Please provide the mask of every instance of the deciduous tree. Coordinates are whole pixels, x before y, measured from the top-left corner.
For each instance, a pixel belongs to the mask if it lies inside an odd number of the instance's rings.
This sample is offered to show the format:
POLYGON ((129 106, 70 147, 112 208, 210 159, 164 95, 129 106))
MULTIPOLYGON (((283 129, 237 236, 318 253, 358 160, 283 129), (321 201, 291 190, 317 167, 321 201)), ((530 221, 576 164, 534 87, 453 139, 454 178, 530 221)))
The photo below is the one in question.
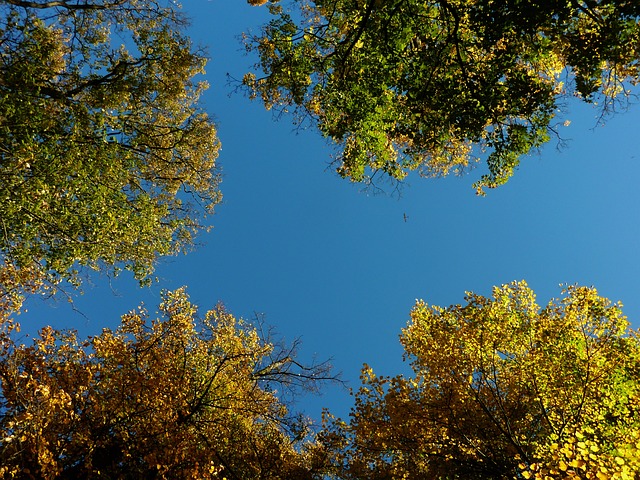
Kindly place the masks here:
POLYGON ((0 225, 0 258, 18 268, 39 266, 41 273, 54 283, 63 277, 77 282, 78 267, 130 269, 141 282, 148 279, 157 256, 176 253, 192 245, 192 236, 201 228, 203 215, 211 211, 220 199, 216 161, 219 145, 214 126, 199 104, 199 97, 206 85, 196 79, 207 62, 202 50, 195 48, 183 31, 187 22, 174 2, 162 0, 77 0, 44 1, 1 0, 0 5, 0 225))
POLYGON ((640 473, 640 342, 618 306, 599 296, 594 288, 569 286, 562 297, 541 310, 525 282, 495 288, 492 299, 468 293, 467 304, 441 308, 418 302, 411 313, 411 322, 400 337, 415 373, 414 377, 377 377, 370 368, 365 366, 349 424, 336 418, 329 421, 324 436, 325 445, 334 451, 339 478, 352 479, 513 479, 636 479, 640 473))
POLYGON ((290 412, 282 396, 297 388, 314 388, 330 375, 327 363, 303 367, 295 358, 295 349, 267 341, 259 328, 238 320, 219 306, 200 318, 183 290, 165 293, 158 318, 152 321, 143 308, 123 315, 121 327, 81 342, 74 333, 44 328, 29 346, 15 342, 17 324, 4 315, 0 337, 0 475, 4 478, 143 478, 312 479, 321 473, 323 458, 310 440, 306 420, 290 412))
POLYGON ((258 75, 249 72, 243 79, 252 96, 259 96, 268 108, 296 109, 299 121, 312 120, 322 133, 340 146, 338 173, 355 181, 366 181, 378 172, 400 180, 412 169, 428 176, 462 172, 477 161, 485 159, 489 170, 475 185, 479 193, 508 181, 522 156, 546 142, 554 131, 553 121, 564 98, 573 94, 588 102, 601 102, 608 111, 616 98, 624 98, 639 78, 640 30, 638 2, 623 0, 588 1, 392 0, 295 0, 291 12, 274 3, 269 6, 275 18, 256 36, 247 35, 247 48, 259 53, 258 75))

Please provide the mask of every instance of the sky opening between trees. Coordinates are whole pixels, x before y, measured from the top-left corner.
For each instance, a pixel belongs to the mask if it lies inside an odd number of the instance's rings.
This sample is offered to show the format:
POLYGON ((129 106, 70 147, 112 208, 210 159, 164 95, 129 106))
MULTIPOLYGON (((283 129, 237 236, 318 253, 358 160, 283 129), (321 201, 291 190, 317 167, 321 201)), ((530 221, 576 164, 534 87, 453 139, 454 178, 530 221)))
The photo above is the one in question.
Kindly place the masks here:
POLYGON ((549 2, 317 0, 227 2, 196 0, 182 6, 166 0, 0 0, 0 129, 0 470, 2 478, 239 478, 634 479, 640 475, 640 343, 632 324, 638 314, 638 195, 636 84, 639 78, 640 7, 630 0, 549 2))

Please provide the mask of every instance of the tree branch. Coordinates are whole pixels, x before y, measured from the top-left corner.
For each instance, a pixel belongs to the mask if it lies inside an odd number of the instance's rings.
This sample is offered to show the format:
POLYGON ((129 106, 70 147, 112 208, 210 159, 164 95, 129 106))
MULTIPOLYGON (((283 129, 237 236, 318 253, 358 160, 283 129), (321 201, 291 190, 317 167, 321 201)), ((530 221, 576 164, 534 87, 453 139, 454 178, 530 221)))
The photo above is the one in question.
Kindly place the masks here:
POLYGON ((111 3, 99 5, 99 4, 86 4, 71 3, 67 0, 52 0, 44 2, 40 2, 24 0, 5 0, 6 3, 19 7, 28 8, 43 9, 59 7, 69 10, 104 10, 123 5, 128 0, 117 0, 111 3))

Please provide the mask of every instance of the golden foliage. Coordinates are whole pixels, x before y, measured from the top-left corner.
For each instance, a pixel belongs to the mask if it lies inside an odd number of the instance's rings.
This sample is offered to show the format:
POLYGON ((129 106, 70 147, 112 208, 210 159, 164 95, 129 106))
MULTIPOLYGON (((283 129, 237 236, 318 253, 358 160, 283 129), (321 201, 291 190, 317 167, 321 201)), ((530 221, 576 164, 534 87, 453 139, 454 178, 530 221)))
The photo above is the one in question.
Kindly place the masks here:
POLYGON ((531 478, 538 479, 592 478, 633 479, 640 473, 640 420, 636 412, 640 399, 640 343, 618 306, 599 296, 594 288, 568 287, 562 297, 541 310, 528 286, 522 282, 495 288, 491 299, 469 292, 466 305, 441 308, 418 302, 411 313, 411 322, 400 337, 415 373, 414 377, 378 377, 366 365, 349 424, 329 418, 322 440, 335 454, 335 462, 342 478, 463 478, 474 479, 531 478))
POLYGON ((292 418, 277 391, 322 377, 326 366, 318 366, 307 370, 299 368, 291 351, 263 339, 257 329, 238 320, 219 306, 198 320, 196 307, 190 303, 184 289, 164 294, 159 317, 151 320, 143 308, 123 315, 121 326, 115 331, 106 329, 98 336, 80 342, 74 332, 61 332, 45 326, 31 345, 17 344, 14 339, 16 324, 4 317, 0 334, 0 478, 90 478, 98 476, 109 478, 274 478, 310 478, 320 459, 308 442, 306 422, 292 418))

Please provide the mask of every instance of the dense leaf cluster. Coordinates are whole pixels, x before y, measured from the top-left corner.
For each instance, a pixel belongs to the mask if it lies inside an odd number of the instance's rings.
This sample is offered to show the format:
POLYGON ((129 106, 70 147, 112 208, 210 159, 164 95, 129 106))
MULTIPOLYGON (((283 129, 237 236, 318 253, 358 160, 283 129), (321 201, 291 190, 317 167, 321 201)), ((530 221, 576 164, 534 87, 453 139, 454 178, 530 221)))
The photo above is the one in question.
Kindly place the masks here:
POLYGON ((619 307, 599 296, 593 288, 570 287, 562 298, 540 309, 531 290, 522 282, 495 288, 492 299, 469 293, 466 304, 442 308, 418 302, 411 313, 411 322, 400 337, 415 374, 411 377, 377 377, 368 366, 362 371, 363 385, 358 392, 349 423, 331 418, 322 438, 334 453, 338 478, 351 479, 507 479, 635 479, 640 471, 640 419, 637 410, 640 400, 640 338, 629 326, 619 307))
POLYGON ((199 217, 220 201, 215 160, 219 146, 214 126, 197 102, 204 85, 193 78, 203 72, 206 59, 182 32, 186 22, 170 1, 140 0, 101 2, 32 2, 0 1, 0 217, 0 257, 17 268, 37 267, 54 282, 63 277, 75 281, 78 266, 128 268, 142 281, 148 278, 157 256, 175 253, 189 246, 200 225, 199 217))
POLYGON ((313 386, 319 381, 328 379, 328 364, 301 367, 294 358, 295 351, 260 335, 259 329, 234 318, 220 306, 199 319, 184 290, 165 293, 158 318, 152 320, 143 308, 124 315, 120 327, 81 342, 73 332, 62 332, 45 327, 29 346, 14 341, 16 324, 0 311, 0 478, 145 478, 310 479, 323 463, 322 453, 307 440, 307 422, 292 415, 275 392, 313 386))
POLYGON ((639 80, 640 36, 640 8, 636 1, 616 0, 597 2, 566 1, 418 0, 296 0, 292 12, 274 4, 270 8, 275 18, 256 36, 247 36, 247 48, 259 53, 261 76, 249 72, 243 79, 252 96, 259 96, 267 107, 294 108, 302 121, 310 118, 324 135, 340 145, 338 173, 356 182, 367 181, 378 172, 400 180, 412 169, 428 176, 462 172, 479 160, 486 160, 488 171, 475 185, 478 191, 505 183, 512 174, 522 156, 546 142, 555 130, 553 121, 564 97, 574 94, 587 101, 602 101, 606 110, 616 98, 624 98, 639 80))

